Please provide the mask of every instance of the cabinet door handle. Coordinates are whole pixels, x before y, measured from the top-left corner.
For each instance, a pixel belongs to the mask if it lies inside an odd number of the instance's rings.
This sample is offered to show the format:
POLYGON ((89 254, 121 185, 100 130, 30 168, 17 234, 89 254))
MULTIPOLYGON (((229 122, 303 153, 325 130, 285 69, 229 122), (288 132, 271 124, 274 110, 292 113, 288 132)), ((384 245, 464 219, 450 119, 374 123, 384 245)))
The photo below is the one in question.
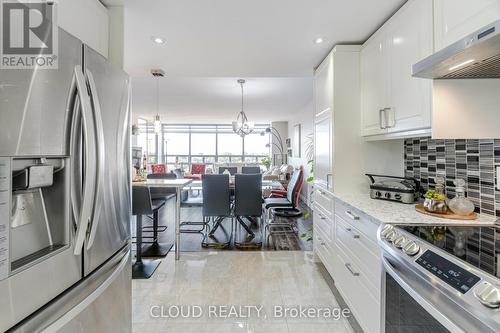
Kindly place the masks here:
MULTIPOLYGON (((354 234, 353 237, 355 239, 359 239, 360 237, 360 235, 358 234, 354 234)), ((346 231, 351 232, 352 232, 352 229, 350 228, 346 228, 346 231)))
POLYGON ((390 111, 393 109, 390 107, 386 107, 384 110, 384 115, 386 119, 387 127, 388 128, 394 128, 396 125, 396 120, 395 115, 393 115, 392 120, 392 125, 387 124, 389 123, 387 119, 387 112, 385 111, 390 111))
POLYGON ((351 211, 345 211, 345 214, 350 218, 353 220, 358 220, 360 219, 359 216, 354 215, 351 211))
POLYGON ((382 126, 383 115, 382 114, 384 111, 384 109, 379 109, 379 125, 380 129, 384 129, 385 127, 382 126))
POLYGON ((353 270, 350 263, 346 263, 345 266, 353 276, 358 276, 361 275, 357 272, 353 271, 353 270))

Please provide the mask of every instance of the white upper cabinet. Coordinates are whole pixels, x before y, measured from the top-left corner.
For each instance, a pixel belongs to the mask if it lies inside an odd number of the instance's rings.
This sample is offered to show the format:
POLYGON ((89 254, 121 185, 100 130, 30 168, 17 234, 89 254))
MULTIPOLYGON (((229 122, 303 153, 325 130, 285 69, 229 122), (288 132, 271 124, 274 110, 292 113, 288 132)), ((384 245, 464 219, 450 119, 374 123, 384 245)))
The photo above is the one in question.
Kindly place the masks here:
POLYGON ((383 109, 388 103, 388 60, 389 60, 386 40, 384 34, 377 34, 369 42, 365 44, 361 52, 361 84, 362 96, 361 103, 362 113, 361 117, 362 121, 362 134, 366 136, 387 133, 385 121, 383 114, 383 109))
POLYGON ((58 25, 63 29, 81 40, 86 44, 107 58, 108 56, 109 28, 109 18, 107 9, 97 0, 63 0, 58 2, 58 25))
POLYGON ((437 51, 451 44, 473 32, 480 29, 496 20, 500 19, 500 0, 434 0, 435 48, 437 51))
POLYGON ((332 54, 329 54, 317 69, 315 72, 314 80, 315 102, 315 113, 316 117, 321 116, 321 115, 332 111, 333 103, 333 58, 332 54))
POLYGON ((331 174, 332 164, 332 151, 331 147, 332 141, 332 127, 333 95, 333 56, 331 52, 316 70, 314 77, 315 111, 314 127, 315 145, 315 182, 326 188, 331 186, 329 178, 331 174))
POLYGON ((406 132, 430 128, 431 124, 432 96, 432 81, 423 79, 413 78, 411 74, 411 68, 413 64, 433 53, 433 0, 410 0, 378 31, 364 44, 361 56, 361 81, 362 89, 361 96, 362 122, 361 127, 363 136, 401 132, 406 132))
POLYGON ((433 53, 432 0, 417 0, 410 2, 400 10, 389 25, 387 33, 388 38, 390 63, 390 94, 387 112, 389 132, 399 132, 431 127, 432 93, 432 84, 430 80, 412 77, 412 65, 433 53))

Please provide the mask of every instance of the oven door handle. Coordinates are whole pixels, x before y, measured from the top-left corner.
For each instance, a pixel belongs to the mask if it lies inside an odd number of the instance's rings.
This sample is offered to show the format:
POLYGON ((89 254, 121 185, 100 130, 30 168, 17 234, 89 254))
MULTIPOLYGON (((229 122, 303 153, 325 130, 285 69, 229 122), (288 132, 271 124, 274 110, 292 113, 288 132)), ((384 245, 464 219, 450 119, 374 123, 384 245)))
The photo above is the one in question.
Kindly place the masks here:
POLYGON ((433 304, 423 297, 421 296, 422 292, 419 292, 419 289, 423 291, 425 287, 421 285, 409 282, 410 280, 405 274, 392 265, 382 253, 381 259, 385 270, 399 285, 402 288, 419 304, 428 312, 438 321, 445 327, 453 333, 468 333, 457 326, 452 321, 437 310, 433 304))

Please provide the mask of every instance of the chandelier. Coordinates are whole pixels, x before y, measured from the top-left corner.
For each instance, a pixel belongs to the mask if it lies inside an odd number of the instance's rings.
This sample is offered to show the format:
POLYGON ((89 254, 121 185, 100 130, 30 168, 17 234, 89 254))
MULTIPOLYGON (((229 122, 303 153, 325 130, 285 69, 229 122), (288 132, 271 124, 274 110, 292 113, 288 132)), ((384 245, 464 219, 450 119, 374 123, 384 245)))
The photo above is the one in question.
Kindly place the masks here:
POLYGON ((237 117, 236 121, 233 121, 232 124, 233 131, 237 134, 242 137, 249 134, 253 131, 254 127, 254 123, 253 122, 249 122, 247 117, 244 111, 244 93, 243 86, 245 82, 244 78, 237 81, 239 85, 240 83, 241 89, 241 110, 237 117))

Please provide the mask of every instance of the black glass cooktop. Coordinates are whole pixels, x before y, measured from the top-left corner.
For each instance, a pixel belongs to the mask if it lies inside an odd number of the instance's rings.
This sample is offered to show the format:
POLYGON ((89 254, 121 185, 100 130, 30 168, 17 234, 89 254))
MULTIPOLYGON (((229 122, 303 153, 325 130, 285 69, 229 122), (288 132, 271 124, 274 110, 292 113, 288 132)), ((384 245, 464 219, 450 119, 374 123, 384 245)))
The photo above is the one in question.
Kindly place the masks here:
POLYGON ((500 278, 500 226, 484 227, 442 227, 406 226, 397 226, 407 231, 423 240, 428 242, 454 256, 459 258, 476 267, 492 275, 500 278))

